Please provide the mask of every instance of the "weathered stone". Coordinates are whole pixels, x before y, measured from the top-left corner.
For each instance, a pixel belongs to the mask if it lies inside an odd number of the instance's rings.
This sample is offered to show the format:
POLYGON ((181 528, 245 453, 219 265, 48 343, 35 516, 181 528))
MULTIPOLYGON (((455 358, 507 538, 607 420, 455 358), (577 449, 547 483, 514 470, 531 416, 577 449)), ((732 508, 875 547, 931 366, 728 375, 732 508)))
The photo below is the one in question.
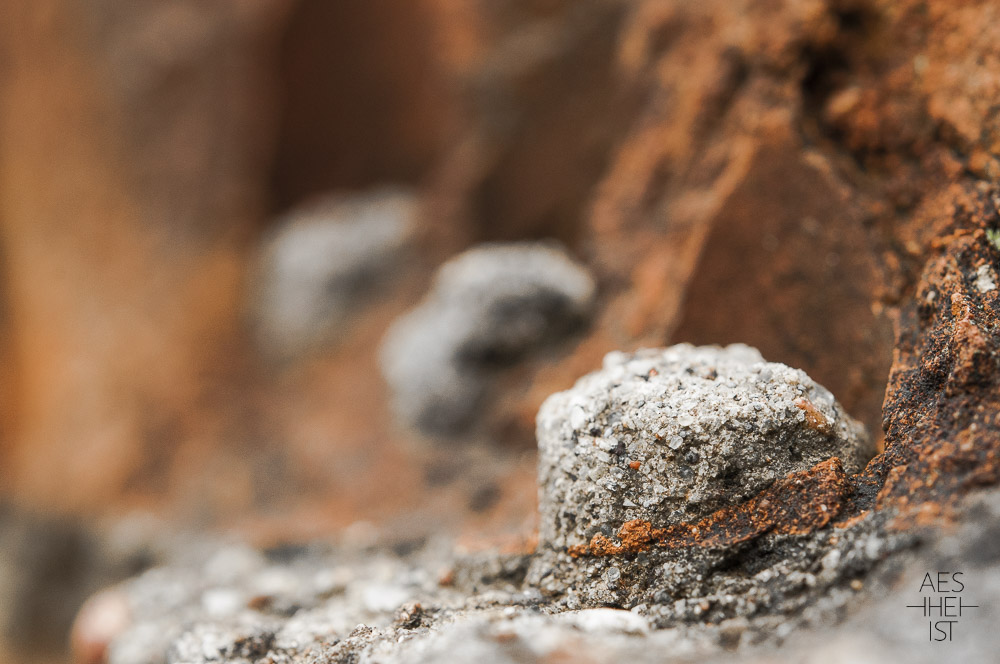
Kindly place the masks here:
MULTIPOLYGON (((900 330, 884 406, 885 452, 874 460, 859 481, 862 506, 899 507, 909 512, 941 513, 972 488, 996 484, 1000 479, 1000 351, 1000 292, 989 287, 997 275, 998 251, 989 240, 989 232, 1000 224, 1000 190, 984 186, 977 191, 961 192, 941 237, 934 241, 937 254, 926 263, 912 299, 900 311, 900 330)), ((941 204, 934 202, 931 213, 941 204)))
POLYGON ((596 536, 610 537, 628 522, 637 521, 658 529, 707 517, 716 511, 746 501, 789 474, 838 456, 848 473, 858 472, 874 452, 861 426, 843 411, 830 393, 799 370, 766 361, 750 346, 699 347, 684 344, 665 349, 643 350, 633 354, 613 353, 605 358, 604 368, 581 379, 571 390, 555 394, 546 401, 538 415, 541 546, 559 549, 589 543, 596 536))
POLYGON ((400 557, 385 543, 368 547, 345 537, 336 547, 314 545, 278 561, 232 545, 187 556, 168 568, 152 570, 116 589, 129 605, 131 620, 109 643, 110 664, 180 664, 270 662, 277 664, 312 664, 330 661, 401 663, 412 662, 545 662, 555 655, 644 662, 687 661, 686 657, 708 657, 744 643, 777 643, 801 624, 828 624, 831 616, 841 613, 861 586, 856 579, 901 544, 912 544, 912 538, 896 536, 896 543, 884 536, 884 514, 843 529, 800 537, 774 536, 753 556, 715 558, 729 564, 706 569, 703 560, 678 553, 662 566, 640 556, 620 556, 600 569, 603 584, 626 586, 639 566, 655 569, 655 596, 634 606, 581 606, 589 601, 584 589, 566 585, 563 598, 548 596, 523 578, 527 563, 538 556, 487 552, 458 557, 451 542, 438 538, 400 557), (436 571, 443 568, 455 570, 446 584, 436 571))
POLYGON ((427 434, 454 434, 469 425, 498 370, 529 355, 563 341, 586 322, 593 306, 595 286, 588 273, 556 246, 533 243, 489 244, 467 251, 442 266, 426 299, 391 327, 382 346, 382 370, 393 392, 393 405, 400 419, 427 434))
POLYGON ((356 195, 329 195, 292 211, 280 221, 277 231, 266 243, 254 296, 259 335, 267 350, 278 355, 296 354, 343 331, 357 308, 376 286, 399 272, 398 265, 411 234, 416 213, 416 200, 413 194, 401 189, 383 188, 356 195))

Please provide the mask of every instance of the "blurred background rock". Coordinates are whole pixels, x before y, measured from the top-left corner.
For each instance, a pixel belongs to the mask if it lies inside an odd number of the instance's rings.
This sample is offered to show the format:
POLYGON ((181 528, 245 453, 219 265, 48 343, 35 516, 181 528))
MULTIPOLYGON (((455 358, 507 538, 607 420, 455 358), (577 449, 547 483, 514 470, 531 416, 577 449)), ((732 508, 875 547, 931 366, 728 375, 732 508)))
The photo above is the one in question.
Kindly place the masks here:
POLYGON ((768 359, 803 368, 879 438, 882 400, 892 355, 894 311, 912 288, 939 219, 957 199, 952 188, 995 180, 1000 130, 992 111, 1000 100, 995 9, 987 2, 852 0, 737 1, 409 0, 145 0, 135 1, 8 0, 0 11, 0 501, 0 652, 7 662, 63 658, 70 617, 89 592, 156 560, 167 548, 141 541, 122 552, 110 534, 122 520, 156 518, 158 532, 234 532, 262 545, 296 541, 364 522, 403 541, 444 529, 479 541, 535 526, 534 414, 544 397, 597 366, 604 352, 683 341, 752 344, 768 359), (470 411, 474 424, 439 441, 394 419, 377 355, 386 330, 425 297, 439 265, 483 241, 559 241, 597 284, 590 324, 541 352, 511 356, 490 369, 490 397, 470 411), (343 258, 296 272, 266 258, 297 216, 321 199, 355 200, 385 190, 407 192, 403 222, 347 211, 340 234, 297 237, 304 254, 343 258), (285 287, 303 297, 296 312, 282 310, 285 287))

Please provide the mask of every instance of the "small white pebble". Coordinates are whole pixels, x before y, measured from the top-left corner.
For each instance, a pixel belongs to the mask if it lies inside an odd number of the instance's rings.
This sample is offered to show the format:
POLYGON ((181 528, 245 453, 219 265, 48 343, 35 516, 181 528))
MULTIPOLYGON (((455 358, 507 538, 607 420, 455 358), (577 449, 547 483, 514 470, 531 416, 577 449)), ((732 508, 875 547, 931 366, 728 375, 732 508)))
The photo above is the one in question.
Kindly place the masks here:
POLYGON ((997 289, 996 282, 988 265, 983 265, 977 269, 976 288, 983 293, 989 292, 997 289))
POLYGON ((834 570, 838 565, 842 556, 838 549, 833 549, 824 556, 821 561, 821 564, 824 570, 834 570))
POLYGON ((202 595, 201 600, 202 607, 208 615, 215 618, 219 618, 233 615, 239 611, 245 604, 245 597, 239 592, 230 588, 214 588, 205 591, 202 595))
POLYGON ((644 634, 648 632, 649 625, 646 619, 632 612, 618 609, 601 608, 567 612, 559 615, 559 619, 567 622, 584 632, 617 632, 629 634, 644 634))

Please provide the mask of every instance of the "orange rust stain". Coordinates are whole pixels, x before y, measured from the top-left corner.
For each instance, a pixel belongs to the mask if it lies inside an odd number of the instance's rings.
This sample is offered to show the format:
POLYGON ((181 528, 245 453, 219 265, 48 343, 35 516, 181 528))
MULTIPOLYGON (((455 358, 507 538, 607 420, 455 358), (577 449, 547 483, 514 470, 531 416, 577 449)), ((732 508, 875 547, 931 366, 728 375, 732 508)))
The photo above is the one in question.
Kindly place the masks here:
POLYGON ((618 531, 615 541, 601 534, 595 535, 589 544, 578 544, 567 548, 573 558, 585 555, 601 556, 643 552, 655 545, 670 548, 693 546, 724 547, 747 541, 768 532, 783 534, 805 534, 826 526, 841 510, 850 491, 850 486, 839 458, 833 457, 807 470, 790 474, 756 496, 735 506, 724 508, 693 524, 683 523, 655 529, 648 521, 638 519, 625 522, 618 531))
POLYGON ((800 409, 805 413, 805 422, 808 427, 817 431, 824 432, 829 430, 830 426, 830 422, 809 400, 800 397, 794 401, 794 405, 800 409))
POLYGON ((454 584, 455 576, 454 569, 450 568, 443 571, 438 578, 438 582, 439 586, 446 587, 450 587, 454 584))
POLYGON ((945 527, 958 521, 960 517, 958 512, 953 505, 934 500, 929 500, 918 502, 908 501, 902 505, 898 513, 887 525, 887 529, 891 531, 902 532, 913 530, 914 528, 945 527))
POLYGON ((833 526, 845 529, 853 527, 862 521, 870 514, 870 510, 865 510, 860 513, 838 522, 833 526))
POLYGON ((602 534, 597 534, 592 539, 590 545, 590 552, 594 555, 613 555, 622 552, 623 548, 613 544, 613 542, 602 534))
POLYGON ((660 532, 653 529, 652 524, 647 521, 637 519, 626 522, 619 531, 618 535, 622 548, 629 551, 642 551, 648 549, 650 544, 658 534, 660 532))

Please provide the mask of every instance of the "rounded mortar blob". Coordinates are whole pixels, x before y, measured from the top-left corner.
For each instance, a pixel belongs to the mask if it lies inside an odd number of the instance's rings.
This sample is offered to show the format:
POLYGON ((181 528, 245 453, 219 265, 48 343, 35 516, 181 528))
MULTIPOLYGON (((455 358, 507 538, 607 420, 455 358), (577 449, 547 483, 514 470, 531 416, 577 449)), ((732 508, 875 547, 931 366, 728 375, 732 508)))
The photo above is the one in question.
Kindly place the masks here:
POLYGON ((666 348, 640 350, 634 353, 613 352, 606 356, 602 369, 581 378, 571 389, 549 396, 539 411, 537 422, 542 547, 558 550, 588 542, 596 534, 612 535, 626 522, 639 518, 658 527, 696 520, 752 497, 779 479, 833 457, 840 457, 846 473, 858 472, 874 452, 862 426, 845 412, 830 393, 801 370, 764 360, 758 350, 739 343, 725 347, 681 344, 666 348))
POLYGON ((392 393, 393 409, 400 421, 428 435, 449 437, 467 430, 479 413, 498 372, 538 352, 564 344, 585 325, 592 312, 596 287, 588 272, 556 244, 523 242, 503 244, 484 244, 461 253, 441 266, 424 301, 392 324, 381 346, 381 368, 392 393))
POLYGON ((379 288, 401 273, 398 267, 407 251, 414 228, 418 204, 417 196, 408 190, 387 186, 360 193, 334 193, 317 198, 294 209, 278 220, 273 231, 264 243, 255 283, 253 309, 259 338, 266 350, 277 357, 292 357, 321 344, 334 340, 346 330, 353 318, 379 288))

